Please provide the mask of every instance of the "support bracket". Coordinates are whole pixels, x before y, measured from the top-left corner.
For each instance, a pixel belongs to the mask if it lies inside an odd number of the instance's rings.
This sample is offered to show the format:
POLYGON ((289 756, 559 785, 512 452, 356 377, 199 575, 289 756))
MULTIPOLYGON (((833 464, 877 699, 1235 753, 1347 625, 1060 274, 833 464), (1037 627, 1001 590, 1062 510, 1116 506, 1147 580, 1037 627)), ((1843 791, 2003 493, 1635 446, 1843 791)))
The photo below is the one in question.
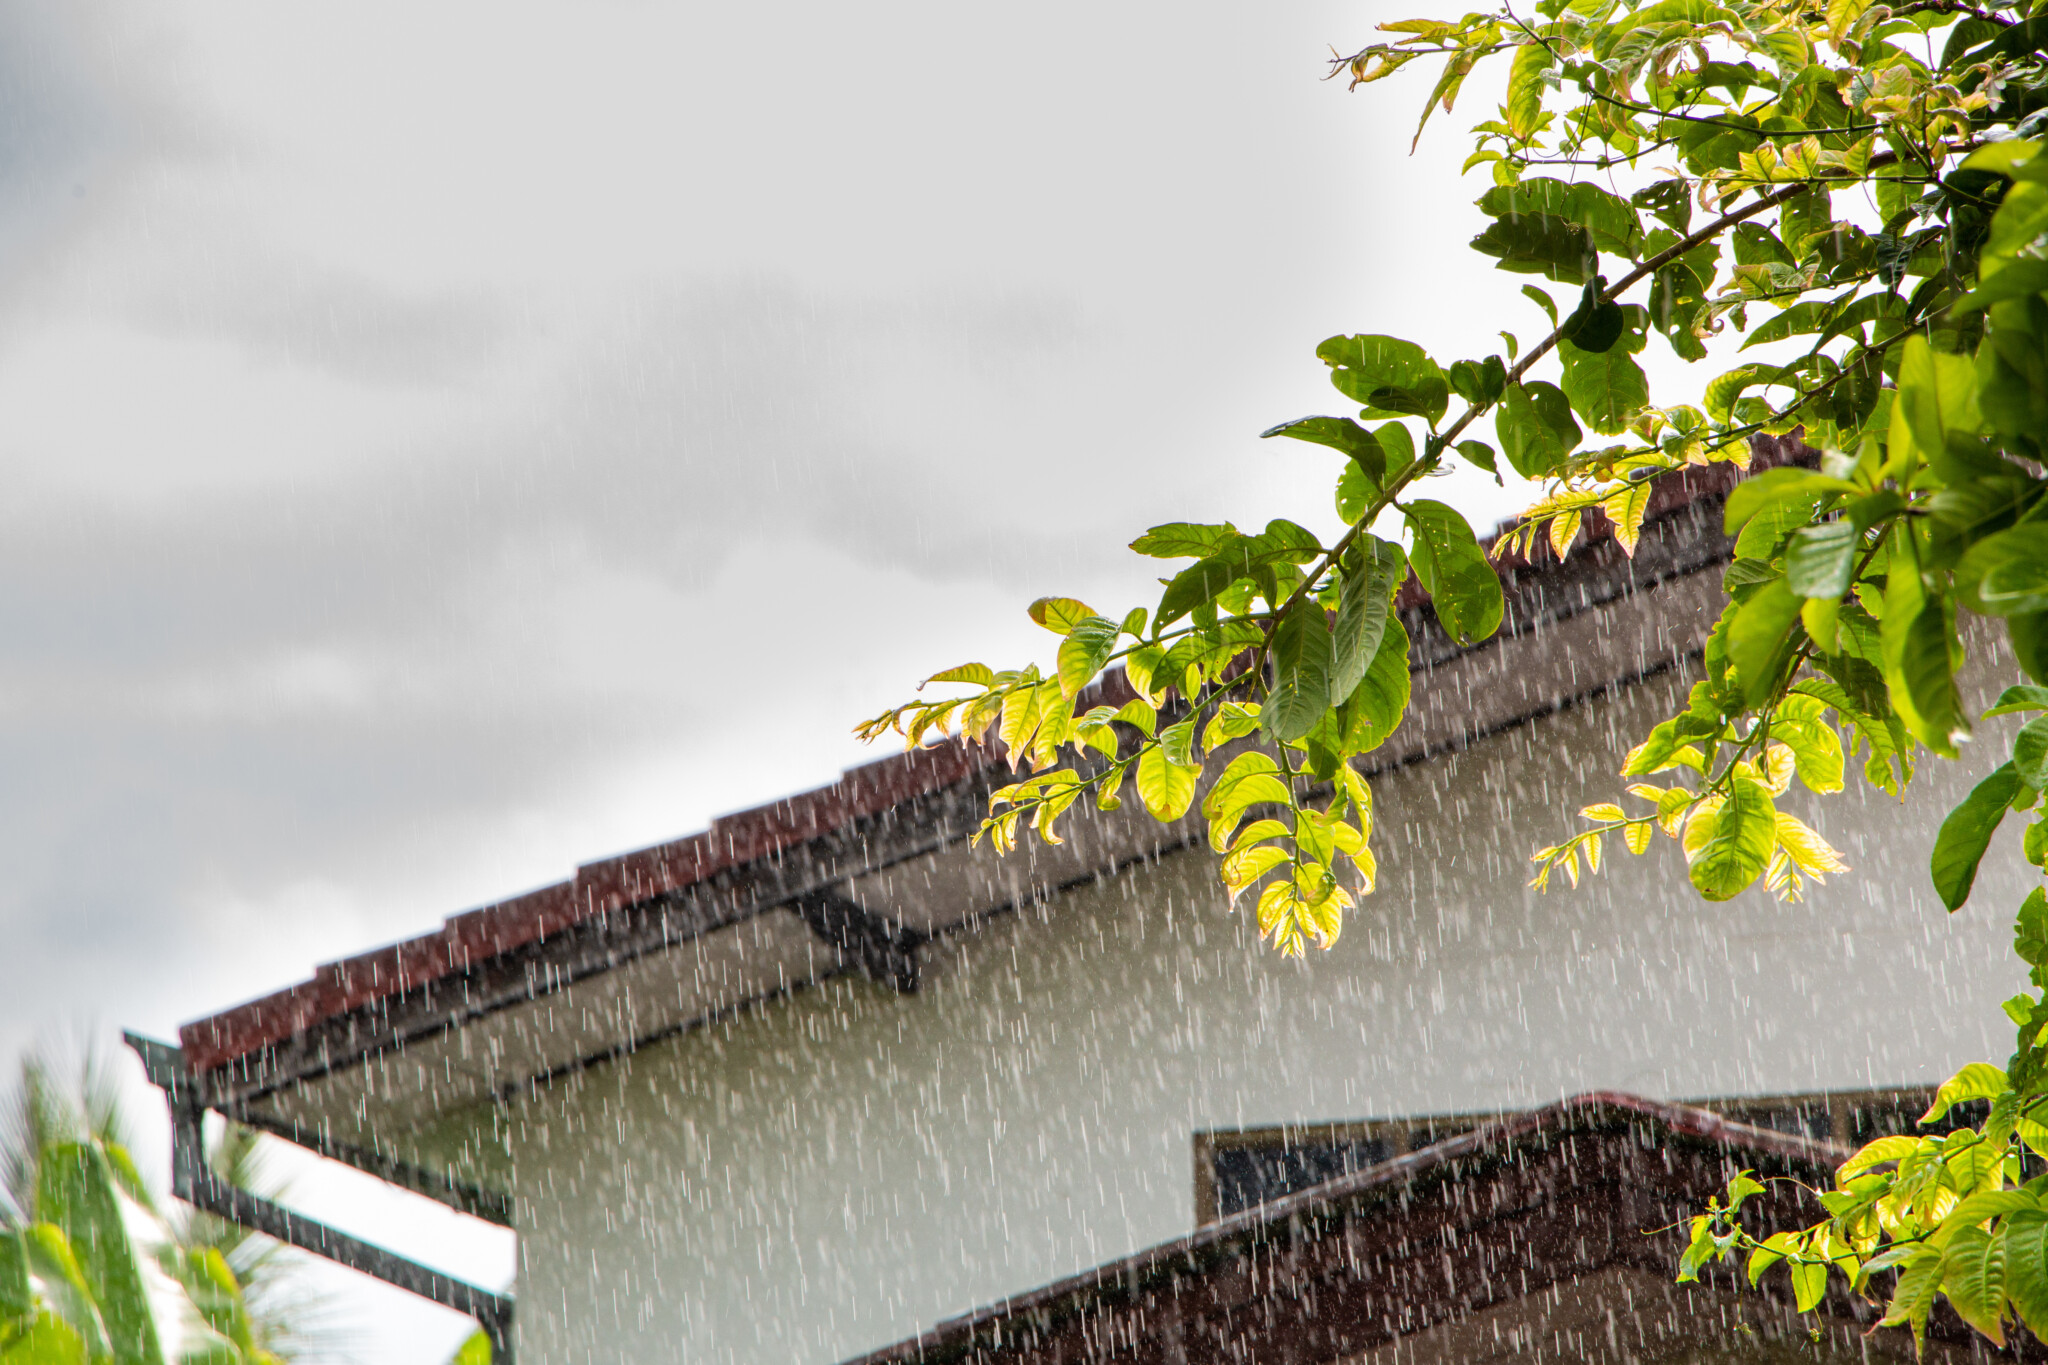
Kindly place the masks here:
POLYGON ((203 1120, 207 1107, 197 1078, 187 1069, 181 1049, 129 1032, 123 1038, 140 1058, 150 1081, 165 1092, 172 1124, 172 1194, 192 1207, 358 1271, 474 1318, 491 1342, 493 1365, 511 1365, 513 1300, 425 1266, 313 1220, 215 1177, 205 1161, 203 1120))
POLYGON ((920 985, 918 950, 928 941, 930 936, 874 913, 847 896, 829 890, 812 892, 798 898, 791 906, 819 938, 834 947, 851 963, 859 966, 871 979, 907 995, 918 992, 920 985))

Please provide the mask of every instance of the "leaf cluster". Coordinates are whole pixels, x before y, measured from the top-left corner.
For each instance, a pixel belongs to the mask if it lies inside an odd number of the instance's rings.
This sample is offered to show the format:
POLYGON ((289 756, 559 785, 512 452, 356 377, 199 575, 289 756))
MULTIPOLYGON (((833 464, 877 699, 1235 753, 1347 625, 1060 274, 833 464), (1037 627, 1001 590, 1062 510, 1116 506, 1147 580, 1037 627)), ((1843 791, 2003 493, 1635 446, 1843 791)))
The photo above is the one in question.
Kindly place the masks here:
MULTIPOLYGON (((1869 784, 1902 797, 1923 749, 1948 758, 1973 725, 1956 686, 1967 615, 2002 620, 2012 652, 2037 683, 2048 669, 2048 550, 2039 475, 2048 423, 2048 165, 2030 134, 2048 117, 2043 23, 2008 7, 1773 0, 1538 0, 1535 6, 1388 23, 1382 41, 1336 63, 1358 87, 1425 59, 1439 63, 1416 136, 1485 60, 1508 62, 1506 102, 1478 126, 1466 169, 1487 174, 1472 246, 1543 312, 1533 345, 1503 329, 1498 350, 1452 360, 1402 338, 1365 332, 1327 338, 1315 353, 1350 410, 1280 423, 1266 432, 1335 454, 1334 507, 1346 530, 1329 544, 1284 519, 1252 534, 1227 523, 1155 526, 1131 548, 1173 562, 1156 605, 1108 617, 1068 598, 1041 598, 1031 616, 1060 638, 1050 670, 965 665, 928 679, 970 690, 893 707, 860 729, 924 744, 952 734, 1002 747, 1021 777, 996 795, 981 834, 1006 851, 1027 827, 1056 842, 1061 814, 1085 794, 1107 811, 1130 785, 1153 818, 1181 821, 1200 803, 1232 901, 1255 891, 1262 931, 1285 952, 1335 941, 1355 896, 1372 888, 1370 796, 1357 767, 1402 721, 1413 625, 1396 607, 1423 597, 1452 641, 1477 644, 1500 629, 1502 556, 1566 555, 1596 525, 1633 554, 1664 473, 1776 452, 1793 460, 1745 480, 1727 503, 1728 602, 1685 710, 1656 727, 1625 760, 1629 798, 1586 807, 1590 826, 1537 854, 1536 884, 1598 870, 1607 834, 1642 854, 1660 829, 1676 840, 1695 888, 1717 901, 1759 884, 1789 898, 1847 867, 1818 831, 1778 807, 1794 781, 1819 794, 1841 791, 1852 758, 1869 784), (1489 548, 1453 507, 1421 495, 1422 481, 1459 463, 1542 481, 1542 496, 1489 548), (1730 333, 1782 352, 1712 377, 1692 401, 1658 401, 1639 357, 1654 344, 1694 362, 1730 333), (1085 706, 1088 689, 1120 666, 1129 700, 1085 706)), ((1960 833, 1934 868, 1948 897, 1975 865, 1960 833)))

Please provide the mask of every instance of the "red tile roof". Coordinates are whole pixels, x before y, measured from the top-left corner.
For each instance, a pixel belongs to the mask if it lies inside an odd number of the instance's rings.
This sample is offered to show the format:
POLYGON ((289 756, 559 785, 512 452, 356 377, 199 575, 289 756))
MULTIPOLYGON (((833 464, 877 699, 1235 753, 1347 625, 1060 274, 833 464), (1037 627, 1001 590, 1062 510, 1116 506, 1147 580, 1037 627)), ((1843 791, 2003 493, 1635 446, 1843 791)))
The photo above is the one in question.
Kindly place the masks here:
MULTIPOLYGON (((180 1027, 180 1039, 189 1067, 207 1072, 291 1038, 313 1025, 443 978, 591 919, 704 881, 715 874, 804 843, 927 793, 937 792, 1001 760, 999 753, 953 741, 898 754, 850 770, 837 783, 718 819, 708 831, 580 867, 571 879, 454 916, 432 933, 319 967, 306 982, 180 1027)), ((1703 498, 1726 493, 1740 475, 1726 464, 1682 470, 1658 479, 1646 520, 1653 521, 1703 498)), ((1757 437, 1756 465, 1775 464, 1813 453, 1790 438, 1780 442, 1757 437)), ((1505 555, 1496 566, 1509 579, 1553 571, 1559 566, 1539 546, 1536 564, 1519 555, 1505 555)), ((1580 543, 1588 548, 1613 538, 1608 520, 1596 511, 1587 516, 1580 543)), ((1428 597, 1411 575, 1396 602, 1403 608, 1423 604, 1428 597)))
POLYGON ((967 777, 1001 759, 998 752, 951 743, 898 754, 852 769, 834 784, 715 820, 705 832, 580 867, 571 879, 452 917, 437 931, 318 968, 307 982, 180 1027, 180 1041, 190 1068, 208 1071, 294 1036, 321 1021, 445 977, 598 916, 704 881, 719 872, 811 840, 967 777))

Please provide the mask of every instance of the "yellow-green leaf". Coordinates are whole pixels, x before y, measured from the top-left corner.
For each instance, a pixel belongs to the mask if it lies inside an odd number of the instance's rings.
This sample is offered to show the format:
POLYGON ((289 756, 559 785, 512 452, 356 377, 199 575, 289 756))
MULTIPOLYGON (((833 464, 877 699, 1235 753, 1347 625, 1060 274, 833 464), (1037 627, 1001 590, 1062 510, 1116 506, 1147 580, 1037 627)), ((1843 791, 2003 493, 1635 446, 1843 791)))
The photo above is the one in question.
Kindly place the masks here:
POLYGON ((1078 600, 1064 597, 1043 597, 1033 602, 1027 610, 1032 621, 1057 634, 1064 636, 1083 620, 1096 614, 1093 609, 1078 600))
POLYGON ((1221 871, 1222 880, 1233 903, 1253 883, 1288 860, 1288 854, 1283 848, 1272 845, 1260 845, 1235 851, 1224 858, 1221 871))
POLYGON ((979 663, 969 663, 939 672, 927 678, 919 685, 938 682, 962 682, 986 687, 994 682, 995 674, 987 665, 979 663))
POLYGON ((1924 1124, 1933 1123, 1944 1117, 1953 1105, 1975 1100, 1994 1098, 2011 1087, 2006 1072, 1988 1063, 1970 1063, 1962 1068, 1939 1088, 1932 1104, 1918 1122, 1924 1124))
POLYGON ((1702 801, 1687 823, 1684 839, 1691 881, 1707 900, 1728 900, 1755 882, 1767 868, 1777 844, 1776 813, 1769 794, 1759 783, 1738 777, 1731 780, 1726 799, 1715 805, 1702 801))
POLYGON ((1942 1288, 1961 1317, 1997 1345, 2004 1345, 2003 1321, 2006 1291, 2006 1250, 2004 1238, 1971 1226, 1954 1235, 1944 1256, 1942 1288))
POLYGON ((1544 44, 1532 40, 1517 47, 1509 72, 1505 110, 1508 129, 1517 140, 1527 141, 1540 129, 1544 86, 1542 76, 1551 66, 1553 59, 1551 52, 1544 44))
POLYGON ((1169 762, 1161 746, 1154 744, 1145 750, 1138 763, 1136 786, 1141 799, 1155 819, 1168 822, 1177 820, 1186 813, 1193 799, 1200 769, 1169 762))
POLYGON ((1114 652, 1120 631, 1118 624, 1102 617, 1091 615, 1075 623, 1060 646, 1057 657, 1058 680, 1065 697, 1072 698, 1093 679, 1114 652))

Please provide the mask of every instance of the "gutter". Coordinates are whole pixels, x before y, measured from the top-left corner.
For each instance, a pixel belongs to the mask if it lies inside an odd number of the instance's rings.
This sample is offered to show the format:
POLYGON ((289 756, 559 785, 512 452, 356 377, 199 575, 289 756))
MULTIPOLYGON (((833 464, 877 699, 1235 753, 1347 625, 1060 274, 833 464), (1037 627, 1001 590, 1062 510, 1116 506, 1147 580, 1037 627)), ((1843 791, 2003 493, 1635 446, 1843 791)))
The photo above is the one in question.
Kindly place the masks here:
POLYGON ((125 1031, 123 1040, 138 1054, 150 1082, 164 1091, 172 1120, 172 1195, 198 1210, 342 1265, 474 1318, 490 1341, 493 1365, 512 1365, 512 1299, 448 1275, 318 1222, 216 1177, 206 1161, 203 1121, 208 1105, 179 1048, 125 1031))

